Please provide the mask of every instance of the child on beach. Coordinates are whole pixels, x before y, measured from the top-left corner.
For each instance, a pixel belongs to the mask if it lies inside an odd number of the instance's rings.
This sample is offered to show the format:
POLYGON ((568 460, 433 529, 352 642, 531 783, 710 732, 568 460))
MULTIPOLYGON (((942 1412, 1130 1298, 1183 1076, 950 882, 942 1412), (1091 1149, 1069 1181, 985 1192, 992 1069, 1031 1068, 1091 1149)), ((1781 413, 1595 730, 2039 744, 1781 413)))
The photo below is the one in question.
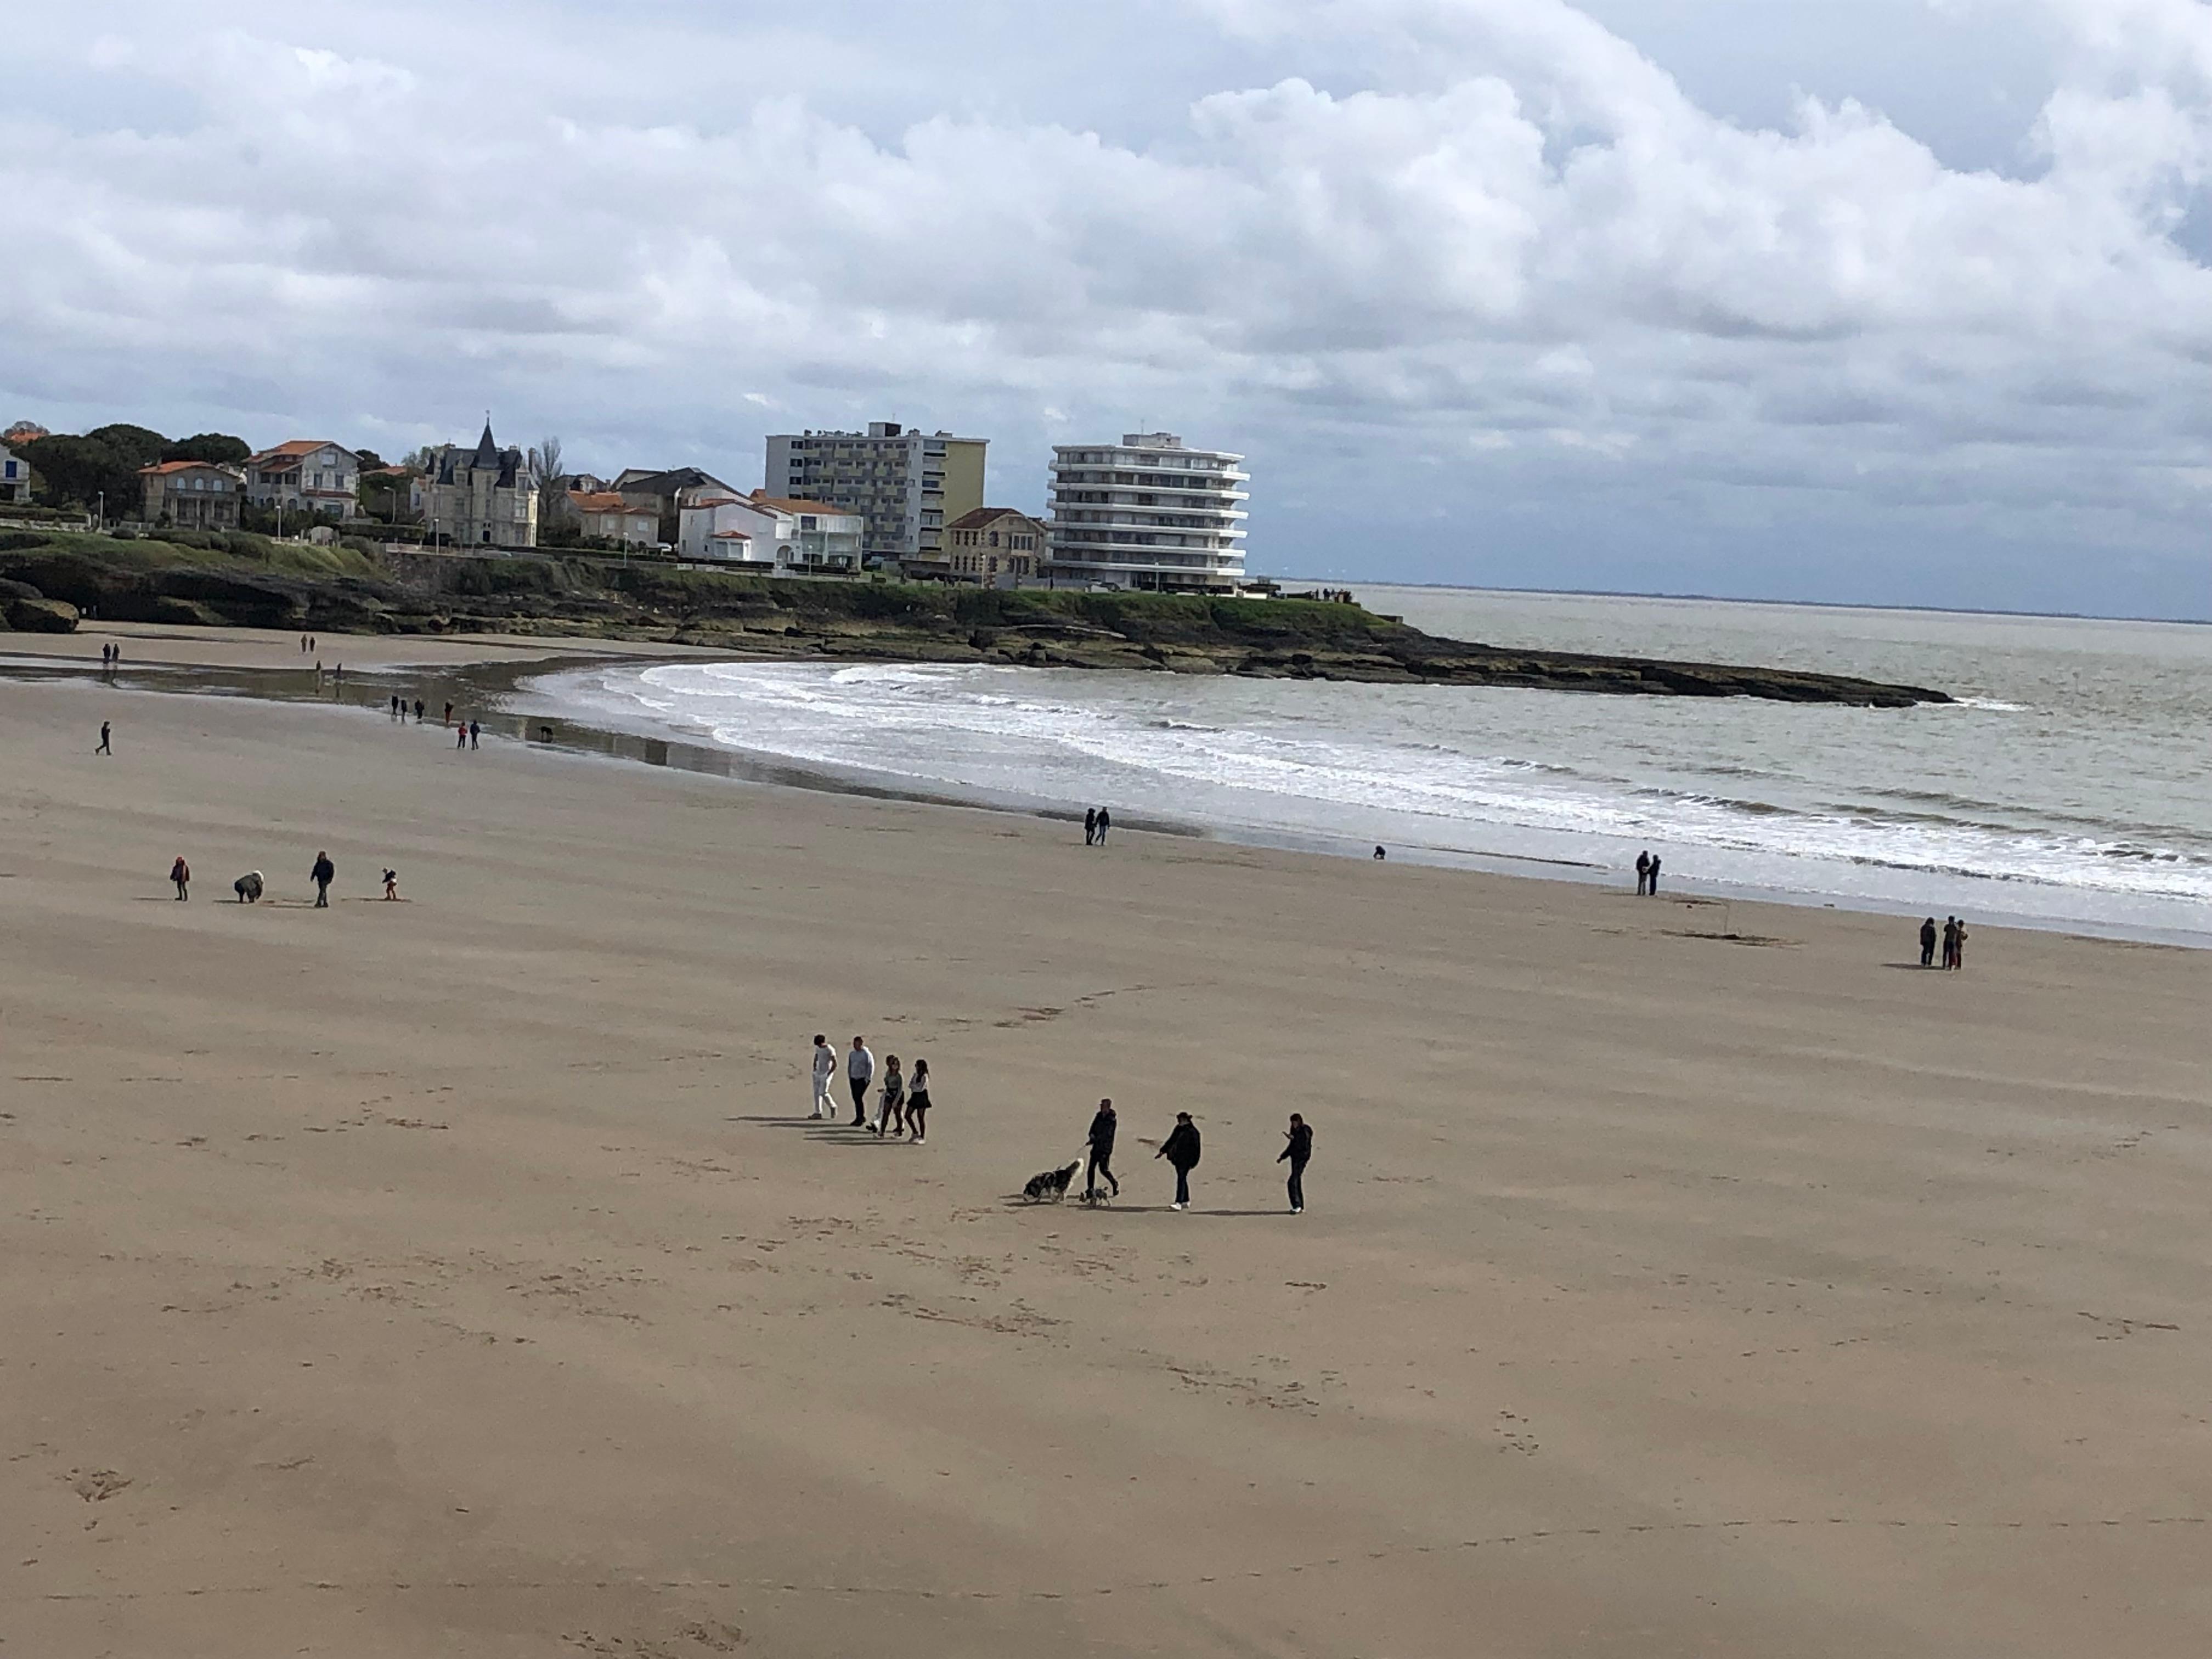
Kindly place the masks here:
POLYGON ((894 1131, 904 1133, 905 1082, 901 1073, 899 1058, 893 1054, 886 1056, 878 1115, 872 1127, 880 1139, 894 1131))
POLYGON ((907 1122, 912 1133, 910 1145, 920 1145, 925 1142, 927 1114, 931 1104, 929 1063, 926 1059, 916 1059, 906 1104, 907 1122))

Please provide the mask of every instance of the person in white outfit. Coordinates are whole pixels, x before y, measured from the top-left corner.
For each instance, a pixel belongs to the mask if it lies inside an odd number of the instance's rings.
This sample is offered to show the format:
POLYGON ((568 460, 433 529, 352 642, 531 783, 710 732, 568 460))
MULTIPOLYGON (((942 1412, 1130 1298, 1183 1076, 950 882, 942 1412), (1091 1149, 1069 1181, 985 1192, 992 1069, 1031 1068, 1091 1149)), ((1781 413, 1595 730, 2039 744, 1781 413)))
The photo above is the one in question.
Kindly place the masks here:
POLYGON ((817 1119, 835 1120, 836 1114, 830 1093, 830 1086, 837 1071, 837 1056, 823 1034, 817 1034, 813 1040, 812 1063, 812 1105, 810 1115, 817 1119))
POLYGON ((851 1127, 867 1127, 866 1095, 876 1069, 875 1057, 866 1047, 862 1036, 855 1035, 847 1056, 846 1067, 848 1081, 855 1114, 851 1127))

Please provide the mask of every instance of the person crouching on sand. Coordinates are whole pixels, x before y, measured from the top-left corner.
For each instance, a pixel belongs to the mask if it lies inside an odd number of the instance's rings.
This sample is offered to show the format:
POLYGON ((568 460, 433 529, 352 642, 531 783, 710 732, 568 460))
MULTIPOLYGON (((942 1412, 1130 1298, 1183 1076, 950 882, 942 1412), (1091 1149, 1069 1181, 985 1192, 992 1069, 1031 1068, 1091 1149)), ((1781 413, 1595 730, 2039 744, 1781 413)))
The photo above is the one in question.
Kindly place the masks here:
POLYGON ((931 1104, 929 1062, 925 1059, 916 1059, 907 1097, 906 1109, 907 1122, 911 1131, 910 1144, 918 1146, 925 1142, 927 1114, 931 1104))
POLYGON ((256 903, 264 890, 264 878, 262 872, 255 871, 240 877, 234 884, 234 890, 240 903, 256 903))
POLYGON ((188 901, 191 873, 187 861, 181 854, 174 860, 169 878, 176 888, 176 898, 179 901, 188 901))
POLYGON ((894 1054, 886 1057, 877 1116, 872 1127, 878 1138, 885 1138, 895 1130, 902 1134, 904 1127, 905 1081, 902 1074, 898 1057, 894 1054))
POLYGON ((1176 1192, 1173 1209, 1185 1211, 1189 1204, 1188 1174, 1200 1161, 1200 1135, 1188 1112, 1179 1112, 1175 1127, 1156 1153, 1156 1158, 1166 1158, 1176 1173, 1176 1192))

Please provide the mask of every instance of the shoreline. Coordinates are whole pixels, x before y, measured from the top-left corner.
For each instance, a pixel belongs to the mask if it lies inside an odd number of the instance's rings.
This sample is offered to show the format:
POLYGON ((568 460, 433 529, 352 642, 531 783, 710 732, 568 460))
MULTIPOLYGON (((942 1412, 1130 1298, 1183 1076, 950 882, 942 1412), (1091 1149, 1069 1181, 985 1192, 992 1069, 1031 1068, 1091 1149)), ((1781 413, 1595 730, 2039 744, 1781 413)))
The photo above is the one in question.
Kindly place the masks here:
POLYGON ((294 701, 134 692, 52 674, 0 683, 0 877, 9 1059, 0 1111, 0 1419, 23 1425, 0 1469, 0 1601, 27 1650, 220 1659, 343 1642, 349 1653, 1007 1654, 1538 1656, 2198 1654, 2212 1306, 2195 1245, 2212 1134, 2200 1033, 2212 957, 1987 926, 1960 975, 1912 971, 1897 926, 1847 912, 1742 905, 1734 939, 1682 898, 1130 832, 1093 853, 1064 823, 528 752, 294 701), (936 1109, 920 1146, 808 1118, 808 1041, 815 1031, 930 1064, 936 1109), (1023 1182, 1069 1161, 1102 1095, 1122 1110, 1118 1205, 1028 1204, 1023 1182), (1152 1151, 1183 1110, 1206 1137, 1188 1212, 1152 1151), (1316 1127, 1304 1213, 1289 1213, 1278 1155, 1292 1109, 1316 1127), (325 910, 307 880, 319 848, 339 870, 325 910), (262 903, 231 901, 243 870, 267 872, 262 903), (164 877, 182 854, 198 879, 180 903, 164 877))
MULTIPOLYGON (((464 694, 458 701, 489 700, 483 712, 512 722, 507 736, 541 748, 626 764, 662 767, 745 783, 873 799, 984 811, 1054 823, 1081 823, 1080 809, 1018 795, 909 784, 886 775, 784 759, 773 754, 655 732, 645 716, 629 725, 606 716, 512 706, 532 696, 557 705, 561 698, 527 686, 537 677, 641 660, 745 661, 716 647, 483 635, 426 641, 416 636, 342 636, 374 653, 348 672, 361 681, 339 689, 294 683, 309 672, 290 663, 208 662, 210 655, 235 658, 270 649, 259 630, 193 630, 107 624, 120 639, 175 641, 193 647, 176 661, 125 662, 113 680, 60 648, 61 637, 22 665, 161 695, 239 696, 276 702, 381 707, 402 673, 464 694)), ((1627 884, 1631 872, 1599 860, 1465 850, 1393 841, 1390 859, 1404 865, 1613 890, 1627 884)), ((1139 812, 1117 818, 1117 828, 1258 849, 1364 861, 1373 843, 1358 837, 1139 812)), ((1699 905, 1766 905, 1884 918, 1905 927, 1910 906, 1868 897, 1684 876, 1671 869, 1669 897, 1699 905)), ((2069 938, 2191 951, 2212 950, 2212 922, 2201 931, 1989 909, 1967 918, 1975 928, 2014 928, 2069 938)), ((0 642, 0 679, 12 676, 10 641, 0 642)))

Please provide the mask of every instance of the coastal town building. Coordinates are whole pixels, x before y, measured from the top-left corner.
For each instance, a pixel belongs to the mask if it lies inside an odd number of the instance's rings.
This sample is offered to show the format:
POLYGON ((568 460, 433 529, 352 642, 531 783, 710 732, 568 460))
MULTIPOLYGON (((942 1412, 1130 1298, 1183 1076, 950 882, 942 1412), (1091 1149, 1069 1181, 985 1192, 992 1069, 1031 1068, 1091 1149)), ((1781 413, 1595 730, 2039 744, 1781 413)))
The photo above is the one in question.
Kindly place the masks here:
POLYGON ((583 537, 630 547, 652 548, 659 542, 659 516, 655 506, 635 504, 617 491, 569 489, 558 499, 565 503, 564 520, 574 524, 583 537))
POLYGON ((257 507, 333 518, 356 517, 358 507, 356 490, 360 477, 358 457, 344 446, 324 441, 300 440, 287 442, 249 457, 245 464, 248 500, 257 507))
POLYGON ((0 502, 27 504, 31 501, 31 466, 28 461, 4 445, 0 445, 0 502))
POLYGON ((732 495, 738 493, 732 486, 694 466, 669 470, 626 469, 608 487, 635 507, 649 507, 656 515, 658 526, 656 541, 674 544, 679 532, 679 514, 685 502, 708 495, 732 495))
POLYGON ((933 559, 906 562, 907 574, 985 586, 1013 585, 1039 576, 1044 563, 1047 526, 1014 508, 984 507, 961 516, 945 526, 944 550, 933 559))
POLYGON ((473 449, 453 444, 428 449, 422 513, 439 544, 526 548, 537 546, 538 504, 536 481, 520 449, 497 447, 489 421, 473 449))
POLYGON ((765 489, 773 496, 822 502, 860 514, 866 521, 865 551, 867 560, 898 562, 935 560, 943 551, 945 526, 983 505, 988 441, 931 434, 886 422, 872 423, 866 433, 827 431, 770 435, 766 441, 765 489))
POLYGON ((1125 434, 1120 444, 1055 446, 1051 471, 1051 518, 1048 528, 1048 569, 1053 580, 1161 591, 1234 592, 1244 580, 1245 481, 1240 453, 1188 448, 1176 434, 1125 434))
POLYGON ((769 496, 764 489, 747 494, 702 495, 681 507, 678 547, 680 556, 689 560, 736 564, 760 573, 783 575, 849 575, 858 573, 862 561, 866 521, 862 514, 817 501, 769 496))
POLYGON ((138 471, 142 491, 139 518, 149 525, 198 529, 234 529, 239 527, 240 511, 246 497, 246 476, 241 469, 203 462, 181 460, 153 464, 138 471))

